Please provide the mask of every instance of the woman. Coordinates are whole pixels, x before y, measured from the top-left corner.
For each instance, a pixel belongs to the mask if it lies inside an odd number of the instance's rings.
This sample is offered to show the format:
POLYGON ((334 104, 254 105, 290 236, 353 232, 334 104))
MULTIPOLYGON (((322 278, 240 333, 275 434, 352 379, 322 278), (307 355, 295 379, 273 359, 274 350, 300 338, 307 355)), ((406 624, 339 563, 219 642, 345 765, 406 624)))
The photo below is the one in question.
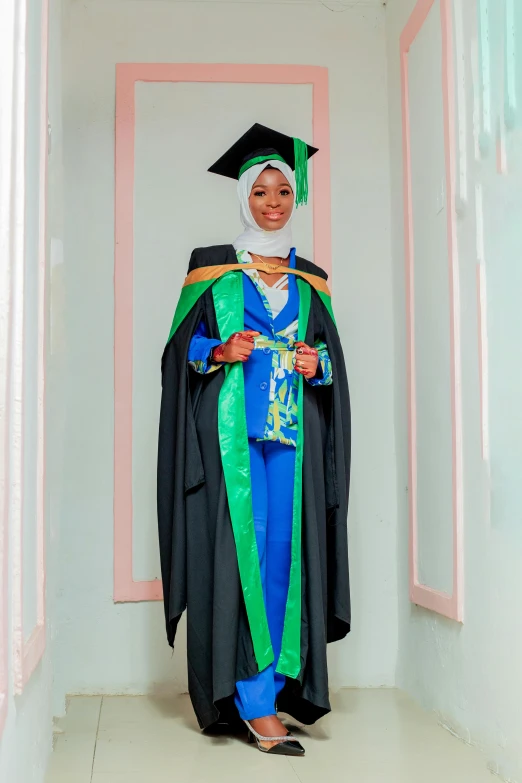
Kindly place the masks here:
POLYGON ((204 729, 217 722, 232 722, 239 712, 260 750, 273 754, 304 755, 304 750, 277 717, 278 709, 309 725, 329 711, 326 643, 343 638, 351 628, 346 526, 350 452, 350 412, 345 367, 323 269, 295 255, 289 225, 296 206, 307 201, 307 161, 318 150, 256 123, 209 171, 237 179, 243 232, 233 244, 194 250, 162 362, 162 394, 158 465, 158 519, 167 634, 171 647, 180 616, 186 607, 189 690, 199 724, 204 729))

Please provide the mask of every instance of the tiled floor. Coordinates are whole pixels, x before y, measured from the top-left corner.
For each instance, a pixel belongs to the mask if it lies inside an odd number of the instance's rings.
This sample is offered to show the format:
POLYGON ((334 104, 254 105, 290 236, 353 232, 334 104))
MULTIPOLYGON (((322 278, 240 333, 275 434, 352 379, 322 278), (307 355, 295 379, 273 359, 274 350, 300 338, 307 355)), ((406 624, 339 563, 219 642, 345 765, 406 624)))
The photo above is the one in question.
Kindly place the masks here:
POLYGON ((438 726, 434 717, 424 712, 398 690, 346 690, 332 696, 333 712, 315 726, 296 731, 306 748, 305 758, 268 757, 247 744, 243 737, 203 735, 198 728, 187 696, 166 700, 144 697, 71 697, 67 717, 61 721, 46 783, 222 783, 356 783, 493 783, 494 779, 486 769, 484 759, 477 750, 465 745, 438 726))

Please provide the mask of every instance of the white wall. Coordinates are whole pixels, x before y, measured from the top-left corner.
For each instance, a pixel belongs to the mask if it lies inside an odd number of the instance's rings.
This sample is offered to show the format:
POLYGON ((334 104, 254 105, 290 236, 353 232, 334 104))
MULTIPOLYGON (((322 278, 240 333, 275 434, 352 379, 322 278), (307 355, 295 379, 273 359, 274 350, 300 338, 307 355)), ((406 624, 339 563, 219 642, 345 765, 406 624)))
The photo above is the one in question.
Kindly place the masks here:
MULTIPOLYGON (((52 718, 51 703, 52 671, 49 645, 19 695, 15 693, 15 661, 14 629, 20 614, 23 624, 23 640, 25 644, 37 622, 37 517, 39 501, 37 492, 38 388, 37 381, 39 276, 39 224, 41 75, 42 14, 45 4, 39 0, 30 0, 26 3, 5 1, 0 8, 0 55, 2 120, 0 154, 2 185, 0 212, 2 279, 2 327, 0 331, 0 381, 2 385, 0 420, 0 525, 7 523, 6 595, 2 572, 0 582, 1 598, 7 608, 7 634, 4 638, 4 618, 0 618, 0 665, 7 662, 7 718, 0 737, 0 781, 7 783, 42 783, 52 744, 52 718), (21 501, 22 540, 20 568, 18 562, 20 540, 18 534, 19 488, 21 501), (24 380, 17 388, 15 366, 19 358, 24 380), (16 453, 21 443, 23 451, 20 471, 16 453), (17 412, 22 407, 22 426, 19 434, 17 412), (23 298, 19 296, 22 284, 25 290, 23 298)), ((48 616, 53 614, 50 600, 47 604, 48 616)), ((0 686, 3 690, 3 672, 0 672, 0 686)), ((51 542, 46 540, 48 553, 52 548, 51 542)))
POLYGON ((49 652, 47 652, 21 696, 14 697, 11 693, 8 702, 8 713, 3 735, 0 741, 0 780, 4 783, 43 783, 48 760, 52 747, 52 722, 51 699, 52 672, 49 652))
MULTIPOLYGON (((387 10, 387 25, 392 213, 393 283, 395 310, 395 430, 397 434, 398 558, 399 590, 399 662, 396 682, 429 708, 437 711, 442 721, 464 739, 482 746, 492 769, 508 780, 522 780, 522 669, 520 665, 522 646, 522 616, 519 597, 522 593, 520 505, 521 428, 520 405, 522 386, 518 357, 521 343, 520 298, 520 209, 522 146, 520 127, 507 133, 507 168, 504 174, 498 172, 495 151, 497 121, 504 132, 502 115, 503 97, 501 87, 504 62, 501 40, 503 4, 490 4, 491 35, 492 140, 481 135, 480 70, 475 7, 482 4, 455 1, 454 8, 463 13, 455 54, 463 65, 464 88, 459 105, 459 128, 464 133, 458 160, 467 162, 463 179, 468 191, 468 204, 461 203, 458 224, 459 270, 461 303, 464 490, 465 617, 462 626, 408 602, 408 504, 406 347, 399 36, 414 6, 413 0, 390 0, 387 10), (479 260, 484 263, 487 299, 489 363, 484 364, 483 387, 486 394, 484 429, 486 452, 483 459, 481 444, 481 411, 476 270, 479 260), (476 197, 476 187, 482 188, 484 208, 484 254, 476 197)), ((522 10, 517 3, 516 36, 522 36, 522 10)), ((426 91, 426 112, 432 96, 426 91)), ((519 58, 518 77, 522 66, 519 58)))
MULTIPOLYGON (((58 499, 53 491, 55 484, 55 471, 60 471, 64 436, 64 416, 59 379, 65 368, 61 362, 63 339, 57 318, 62 306, 64 294, 63 265, 63 217, 64 205, 63 182, 62 61, 62 0, 50 0, 49 50, 49 84, 48 107, 50 133, 48 167, 48 197, 47 210, 49 297, 49 310, 47 385, 47 479, 49 499, 47 570, 47 592, 49 605, 53 608, 63 593, 64 586, 61 581, 61 517, 56 512, 58 499)), ((55 687, 52 692, 52 712, 55 716, 64 714, 65 708, 64 694, 56 686, 57 635, 61 618, 56 612, 50 611, 48 644, 50 645, 55 687)))
MULTIPOLYGON (((389 228, 389 200, 384 14, 381 2, 354 3, 338 14, 320 4, 182 3, 107 0, 67 4, 63 26, 64 260, 52 282, 53 357, 51 380, 54 400, 50 426, 51 450, 52 529, 59 535, 58 618, 54 648, 58 705, 66 692, 132 692, 185 688, 185 657, 182 634, 172 661, 164 636, 161 604, 112 604, 113 553, 113 361, 114 163, 115 63, 120 62, 278 62, 329 66, 330 82, 334 302, 350 375, 354 419, 352 492, 349 519, 350 532, 354 631, 346 641, 331 648, 332 685, 376 686, 394 684, 397 644, 395 452, 393 410, 393 354, 389 228)), ((232 235, 209 237, 204 216, 180 228, 184 250, 164 260, 164 280, 170 279, 172 262, 181 276, 192 244, 233 239, 232 235)), ((225 132, 222 122, 207 131, 209 150, 225 132)), ((136 559, 137 576, 149 575, 154 564, 136 559)), ((283 105, 281 122, 291 129, 293 105, 283 105)), ((159 349, 153 364, 159 389, 159 349)), ((151 255, 155 275, 161 274, 156 253, 151 255)), ((210 163, 203 148, 197 166, 210 163)), ((187 198, 198 198, 187 184, 187 198)), ((171 312, 178 293, 172 291, 171 312)))

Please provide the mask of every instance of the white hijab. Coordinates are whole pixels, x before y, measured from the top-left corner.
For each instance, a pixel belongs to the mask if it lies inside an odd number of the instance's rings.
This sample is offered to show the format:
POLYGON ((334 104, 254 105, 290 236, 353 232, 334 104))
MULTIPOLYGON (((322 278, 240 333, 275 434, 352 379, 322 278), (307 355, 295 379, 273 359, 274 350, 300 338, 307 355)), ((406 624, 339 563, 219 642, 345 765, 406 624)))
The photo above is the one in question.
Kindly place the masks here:
POLYGON ((290 224, 295 210, 295 202, 289 221, 282 229, 270 231, 263 230, 255 221, 250 210, 249 199, 253 186, 262 171, 269 166, 280 170, 286 178, 295 194, 295 179, 294 172, 286 163, 276 160, 270 160, 255 165, 245 171, 239 179, 237 189, 240 205, 240 218, 245 230, 233 243, 234 248, 267 257, 274 257, 287 258, 292 246, 292 233, 290 224))

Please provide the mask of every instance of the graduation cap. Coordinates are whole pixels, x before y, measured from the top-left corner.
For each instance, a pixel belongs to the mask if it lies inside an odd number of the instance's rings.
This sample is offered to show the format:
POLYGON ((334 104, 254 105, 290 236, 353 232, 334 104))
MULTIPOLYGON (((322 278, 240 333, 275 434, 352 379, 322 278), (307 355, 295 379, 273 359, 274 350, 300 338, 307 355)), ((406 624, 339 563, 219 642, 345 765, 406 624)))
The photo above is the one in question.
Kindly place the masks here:
POLYGON ((207 170, 210 172, 234 179, 239 179, 243 173, 256 164, 271 160, 278 160, 287 164, 295 171, 296 181, 296 192, 295 196, 296 206, 307 203, 308 191, 307 162, 318 150, 299 139, 284 134, 257 123, 255 123, 220 159, 207 170))

